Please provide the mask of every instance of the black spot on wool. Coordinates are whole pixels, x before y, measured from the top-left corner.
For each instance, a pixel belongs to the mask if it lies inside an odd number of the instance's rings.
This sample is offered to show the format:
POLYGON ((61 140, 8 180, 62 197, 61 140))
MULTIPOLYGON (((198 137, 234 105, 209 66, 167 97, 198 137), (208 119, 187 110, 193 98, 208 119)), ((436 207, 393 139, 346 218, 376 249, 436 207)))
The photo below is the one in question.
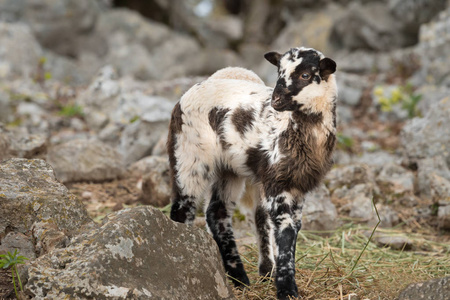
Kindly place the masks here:
POLYGON ((234 111, 234 112, 232 116, 232 122, 235 126, 236 130, 242 135, 248 130, 251 128, 255 119, 253 110, 247 110, 240 107, 234 111))
POLYGON ((224 129, 223 124, 227 116, 227 113, 231 110, 227 108, 219 108, 215 107, 208 113, 209 123, 212 129, 216 132, 220 139, 221 144, 224 149, 228 149, 231 145, 225 140, 224 133, 224 129))

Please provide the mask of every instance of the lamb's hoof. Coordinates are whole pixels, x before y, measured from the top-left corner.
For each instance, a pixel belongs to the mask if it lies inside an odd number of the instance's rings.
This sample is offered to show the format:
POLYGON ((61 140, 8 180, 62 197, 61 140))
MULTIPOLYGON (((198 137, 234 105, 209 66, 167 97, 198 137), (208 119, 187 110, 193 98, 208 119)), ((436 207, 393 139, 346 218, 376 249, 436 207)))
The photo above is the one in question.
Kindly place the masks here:
POLYGON ((277 298, 280 300, 290 300, 299 299, 297 291, 277 291, 277 298))
POLYGON ((278 286, 277 289, 277 298, 281 300, 285 300, 298 299, 298 291, 297 287, 295 283, 288 284, 287 285, 282 287, 278 286))
POLYGON ((236 276, 232 276, 231 273, 229 277, 231 279, 235 287, 238 288, 242 289, 246 287, 250 286, 250 282, 248 277, 245 272, 242 274, 233 274, 236 276))

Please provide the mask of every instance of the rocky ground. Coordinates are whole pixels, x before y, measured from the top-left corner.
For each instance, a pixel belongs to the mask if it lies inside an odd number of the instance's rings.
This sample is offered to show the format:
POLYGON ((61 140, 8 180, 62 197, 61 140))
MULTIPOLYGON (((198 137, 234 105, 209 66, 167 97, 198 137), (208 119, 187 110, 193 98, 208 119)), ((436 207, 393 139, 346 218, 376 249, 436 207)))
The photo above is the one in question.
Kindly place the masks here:
MULTIPOLYGON (((317 48, 336 60, 339 91, 338 112, 338 140, 334 166, 321 187, 308 197, 304 212, 304 230, 328 235, 355 224, 373 228, 380 218, 380 231, 373 237, 376 245, 394 250, 422 251, 425 256, 448 253, 450 237, 450 60, 450 13, 448 1, 325 1, 260 1, 258 7, 246 1, 225 2, 228 7, 210 6, 211 2, 151 1, 153 8, 139 6, 136 1, 28 1, 0 0, 0 196, 0 253, 17 249, 31 260, 21 269, 27 296, 39 299, 66 296, 146 299, 204 290, 203 299, 232 297, 212 239, 203 233, 204 221, 200 215, 197 222, 199 229, 187 229, 180 238, 170 234, 183 229, 168 222, 159 211, 167 212, 169 201, 168 161, 165 146, 169 117, 174 104, 187 89, 219 68, 231 65, 252 68, 269 86, 274 84, 276 74, 271 65, 263 61, 263 53, 270 50, 285 51, 291 47, 302 45, 317 48), (423 234, 429 242, 445 245, 436 251, 413 238, 410 234, 423 234), (197 274, 192 261, 209 271, 208 275, 197 274), (165 286, 161 278, 177 278, 173 285, 165 286), (192 282, 183 282, 182 274, 193 273, 192 282), (393 228, 402 233, 393 239, 389 233, 393 228), (89 273, 73 282, 74 274, 89 273), (166 273, 167 266, 171 266, 178 274, 166 273), (203 250, 195 255, 184 248, 203 250), (111 273, 121 269, 122 277, 111 273)), ((254 242, 246 212, 238 211, 235 217, 241 251, 254 242)), ((0 298, 14 296, 9 270, 0 271, 0 298)), ((432 273, 424 280, 450 274, 450 257, 440 257, 448 271, 432 273)))

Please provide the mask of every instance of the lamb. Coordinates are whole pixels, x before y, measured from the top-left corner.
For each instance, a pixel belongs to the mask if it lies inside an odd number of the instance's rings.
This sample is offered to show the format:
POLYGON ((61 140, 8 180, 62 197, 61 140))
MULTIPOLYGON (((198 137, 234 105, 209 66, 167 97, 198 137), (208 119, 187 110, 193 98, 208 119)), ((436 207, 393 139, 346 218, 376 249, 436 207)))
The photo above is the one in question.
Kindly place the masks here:
POLYGON ((254 205, 255 222, 260 252, 259 273, 263 276, 274 274, 278 299, 286 299, 299 296, 295 280, 295 249, 297 234, 301 227, 302 208, 305 195, 317 186, 332 164, 332 153, 336 139, 336 110, 337 88, 335 77, 336 63, 315 49, 301 47, 291 49, 285 53, 270 52, 265 54, 265 58, 278 68, 278 79, 274 89, 266 86, 254 72, 241 68, 228 68, 220 70, 204 81, 195 85, 185 93, 173 109, 167 143, 171 173, 172 189, 172 206, 170 216, 172 220, 192 225, 195 217, 196 206, 200 199, 205 199, 206 218, 208 228, 219 247, 225 269, 236 286, 249 286, 249 281, 238 253, 232 229, 232 214, 245 189, 245 181, 250 182, 257 195, 254 205))

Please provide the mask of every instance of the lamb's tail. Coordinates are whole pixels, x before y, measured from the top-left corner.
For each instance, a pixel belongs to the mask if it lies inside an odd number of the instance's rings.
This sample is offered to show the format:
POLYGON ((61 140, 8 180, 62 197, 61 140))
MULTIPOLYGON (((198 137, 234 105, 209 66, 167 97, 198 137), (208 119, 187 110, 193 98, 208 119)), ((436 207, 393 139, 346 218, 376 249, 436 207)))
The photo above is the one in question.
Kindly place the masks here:
POLYGON ((217 71, 212 75, 208 78, 211 79, 233 79, 249 81, 264 85, 264 83, 261 78, 252 71, 244 68, 238 67, 228 67, 217 71))

